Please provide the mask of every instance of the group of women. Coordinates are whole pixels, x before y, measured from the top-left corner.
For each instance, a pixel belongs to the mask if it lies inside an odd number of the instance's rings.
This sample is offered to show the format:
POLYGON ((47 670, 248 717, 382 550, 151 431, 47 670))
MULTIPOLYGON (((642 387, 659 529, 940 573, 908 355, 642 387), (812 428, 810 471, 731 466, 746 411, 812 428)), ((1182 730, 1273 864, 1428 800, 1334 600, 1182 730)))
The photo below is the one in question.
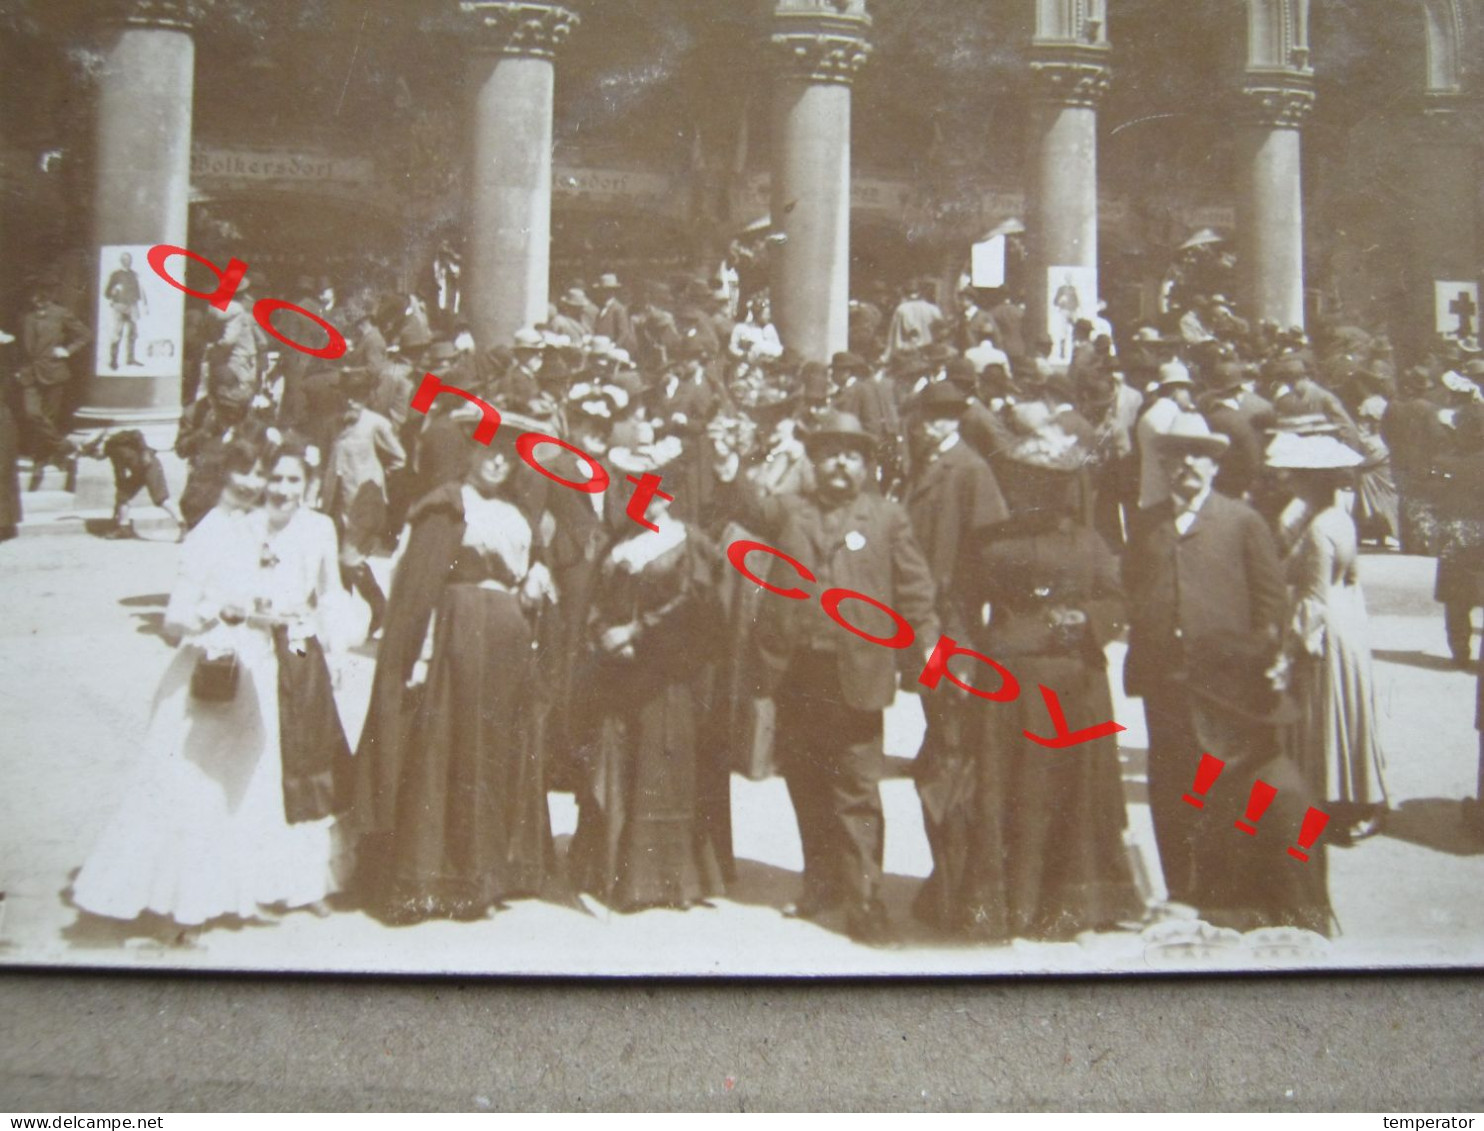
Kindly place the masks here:
MULTIPOLYGON (((260 455, 244 443, 229 451, 223 499, 187 538, 165 625, 181 641, 154 701, 145 761, 73 884, 72 899, 82 911, 127 921, 149 913, 189 929, 228 915, 246 919, 302 907, 325 914, 330 896, 398 925, 432 917, 481 919, 512 899, 550 892, 556 876, 542 760, 553 721, 550 672, 536 646, 560 636, 544 537, 551 532, 511 476, 517 458, 512 444, 501 438, 489 447, 464 442, 468 471, 417 502, 394 580, 368 715, 354 756, 336 711, 330 661, 342 642, 336 532, 331 520, 303 505, 317 463, 313 451, 280 447, 260 455)), ((697 755, 702 717, 692 651, 675 643, 708 632, 715 552, 697 531, 670 517, 662 497, 646 515, 656 531, 634 525, 596 560, 575 671, 560 676, 590 705, 562 732, 576 743, 581 819, 570 853, 574 886, 622 909, 688 905, 718 892, 731 863, 725 768, 707 774, 697 755)))

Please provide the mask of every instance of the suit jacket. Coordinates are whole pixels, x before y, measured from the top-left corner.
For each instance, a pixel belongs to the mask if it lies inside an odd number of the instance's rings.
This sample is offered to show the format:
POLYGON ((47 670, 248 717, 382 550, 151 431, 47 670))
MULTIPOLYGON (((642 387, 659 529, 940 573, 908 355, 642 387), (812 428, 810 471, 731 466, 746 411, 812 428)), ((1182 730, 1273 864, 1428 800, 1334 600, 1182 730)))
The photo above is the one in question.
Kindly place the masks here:
POLYGON ((57 303, 47 302, 41 309, 27 312, 22 323, 22 346, 30 364, 28 370, 22 371, 21 380, 22 385, 37 384, 46 386, 66 383, 72 375, 70 358, 92 341, 92 333, 86 325, 68 310, 57 303), (57 358, 52 356, 56 347, 67 349, 69 357, 57 358))
MULTIPOLYGON (((770 582, 782 588, 801 587, 812 594, 809 600, 791 599, 766 592, 760 610, 756 644, 763 662, 767 694, 777 687, 796 651, 821 645, 835 652, 843 701, 855 710, 882 710, 894 701, 898 660, 912 667, 938 636, 933 580, 903 508, 888 499, 866 492, 838 508, 826 509, 816 495, 793 495, 762 499, 739 484, 743 522, 814 573, 817 582, 806 582, 785 562, 774 558, 766 569, 770 582), (915 644, 899 651, 858 637, 830 619, 817 599, 822 593, 836 587, 853 590, 893 608, 915 629, 915 644)), ((841 616, 879 636, 891 636, 896 630, 884 613, 850 600, 841 608, 841 616)), ((764 569, 764 555, 756 552, 748 562, 754 572, 764 569)))
POLYGON ((920 467, 909 482, 904 500, 916 537, 930 567, 938 593, 938 611, 949 633, 965 631, 964 617, 971 605, 984 599, 984 584, 976 567, 980 551, 990 529, 1006 520, 1010 515, 994 475, 987 463, 961 438, 950 449, 920 467))
POLYGON ((1185 673, 1185 656, 1221 638, 1241 635, 1271 638, 1274 656, 1287 609, 1287 596, 1283 572, 1271 534, 1261 517, 1248 506, 1212 491, 1185 535, 1177 533, 1172 503, 1162 504, 1130 551, 1124 570, 1130 608, 1130 637, 1125 669, 1125 688, 1129 695, 1143 695, 1163 680, 1185 673))

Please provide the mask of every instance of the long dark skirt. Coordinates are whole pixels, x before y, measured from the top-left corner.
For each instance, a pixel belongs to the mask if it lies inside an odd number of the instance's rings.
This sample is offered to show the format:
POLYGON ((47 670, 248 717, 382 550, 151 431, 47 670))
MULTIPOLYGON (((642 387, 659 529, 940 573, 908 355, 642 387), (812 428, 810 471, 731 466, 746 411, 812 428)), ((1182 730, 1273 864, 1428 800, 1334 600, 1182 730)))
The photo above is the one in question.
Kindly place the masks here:
MULTIPOLYGON (((722 892, 731 866, 729 774, 712 745, 699 743, 701 698, 694 683, 675 681, 651 688, 634 687, 638 694, 624 704, 622 672, 608 672, 609 693, 597 695, 605 709, 579 792, 580 819, 568 856, 575 885, 621 911, 659 906, 681 907, 722 892)), ((636 673, 628 682, 642 684, 636 673)))
POLYGON ((394 832, 377 864, 380 895, 372 904, 392 920, 437 916, 476 918, 506 898, 539 894, 554 852, 538 750, 531 734, 533 673, 530 627, 513 595, 468 584, 449 584, 444 591, 435 617, 435 652, 414 721, 412 744, 401 775, 394 832))
POLYGON ((1072 730, 1093 725, 1114 717, 1106 672, 1075 657, 1015 656, 1012 664, 1023 691, 1013 703, 967 702, 962 709, 969 737, 955 771, 946 774, 945 801, 935 822, 929 807, 930 791, 923 796, 936 867, 918 899, 917 912, 932 921, 982 937, 1068 938, 1083 930, 1110 927, 1143 914, 1123 840, 1126 819, 1115 737, 1110 737, 1055 751, 1025 739, 1023 730, 1047 736, 1053 731, 1037 683, 1056 689, 1072 730))

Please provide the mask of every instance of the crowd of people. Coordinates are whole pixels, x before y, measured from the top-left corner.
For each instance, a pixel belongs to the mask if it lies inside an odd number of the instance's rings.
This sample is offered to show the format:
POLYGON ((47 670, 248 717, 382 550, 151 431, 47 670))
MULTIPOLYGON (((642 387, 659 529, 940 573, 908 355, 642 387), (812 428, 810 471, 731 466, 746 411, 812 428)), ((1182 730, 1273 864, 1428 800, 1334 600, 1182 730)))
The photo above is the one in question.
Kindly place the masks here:
MULTIPOLYGON (((913 910, 946 934, 990 942, 1136 927, 1150 915, 1127 850, 1124 792, 1105 646, 1127 632, 1126 691, 1145 705, 1150 803, 1167 898, 1219 926, 1333 929, 1324 848, 1375 834, 1388 806, 1358 554, 1363 543, 1436 556, 1449 645, 1459 664, 1472 664, 1470 616, 1484 581, 1484 530, 1475 496, 1484 454, 1484 357, 1472 341, 1440 341, 1428 360, 1398 373, 1386 337, 1346 325, 1305 332, 1249 320, 1187 270, 1162 317, 1117 331, 1102 316, 1073 322, 1067 347, 1027 336, 1025 308, 1009 294, 962 287, 948 311, 914 283, 893 310, 853 300, 848 347, 826 363, 793 357, 774 326, 765 290, 741 296, 723 275, 653 279, 631 290, 611 272, 561 290, 547 321, 482 350, 467 327, 413 295, 352 294, 306 279, 296 302, 341 328, 353 349, 337 362, 268 349, 242 293, 221 310, 193 303, 178 453, 190 464, 178 511, 185 544, 166 623, 181 642, 153 707, 150 760, 79 874, 71 896, 82 911, 128 920, 148 912, 189 927, 267 907, 360 907, 388 923, 483 918, 513 899, 584 893, 618 910, 702 905, 733 878, 730 773, 784 776, 805 854, 794 914, 879 945, 898 936, 883 902, 883 711, 901 690, 921 695, 927 733, 913 765, 934 865, 913 910), (338 716, 333 687, 352 593, 365 603, 377 664, 369 712, 353 751, 338 716), (579 824, 560 868, 546 808, 549 789, 575 793, 579 824), (1245 837, 1231 828, 1259 778, 1279 788, 1262 832, 1245 837), (595 461, 617 482, 662 481, 637 516, 614 490, 588 491, 595 461), (1310 806, 1332 818, 1306 863, 1286 851, 1310 806), (1198 808, 1187 797, 1203 752, 1225 763, 1222 785, 1198 808), (540 475, 520 432, 556 436, 540 475), (1086 730, 1091 739, 1058 751, 1037 736, 1086 730), (411 407, 426 373, 442 388, 423 412, 411 407), (385 595, 370 562, 390 552, 395 566, 385 595), (474 439, 493 406, 503 422, 490 443, 474 439)), ((131 494, 150 484, 147 447, 118 477, 123 537, 131 494)))

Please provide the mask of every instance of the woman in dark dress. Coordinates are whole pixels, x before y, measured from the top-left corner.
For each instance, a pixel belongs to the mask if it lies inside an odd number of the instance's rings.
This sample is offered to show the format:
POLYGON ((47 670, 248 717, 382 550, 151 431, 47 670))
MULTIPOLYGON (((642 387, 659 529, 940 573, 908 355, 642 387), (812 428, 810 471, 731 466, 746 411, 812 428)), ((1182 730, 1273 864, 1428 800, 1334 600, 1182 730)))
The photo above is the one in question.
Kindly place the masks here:
POLYGON ((976 645, 1018 678, 1021 694, 1012 702, 983 705, 982 739, 972 781, 959 786, 974 792, 954 837, 955 851, 946 852, 918 898, 918 915, 980 939, 1063 938, 1141 918, 1145 908, 1135 888, 1123 840, 1126 819, 1116 737, 1110 735, 1057 751, 1030 741, 1023 732, 1046 735, 1052 730, 1038 684, 1056 691, 1070 731, 1093 726, 1115 717, 1103 650, 1122 612, 1117 562, 1097 533, 1073 520, 1078 470, 1085 464, 1085 448, 1057 425, 1044 421, 1007 451, 997 469, 1013 516, 986 547, 981 574, 992 620, 976 645))
POLYGON ((430 917, 481 918, 509 898, 540 893, 554 852, 539 752, 533 733, 535 682, 532 611, 553 594, 545 567, 535 561, 533 524, 512 501, 508 486, 515 460, 506 428, 490 447, 468 443, 470 467, 464 479, 433 490, 410 510, 410 540, 393 582, 369 712, 355 761, 351 820, 359 836, 357 889, 367 908, 390 922, 410 922, 430 917))
MULTIPOLYGON (((654 906, 686 907, 720 893, 732 869, 729 775, 724 744, 704 741, 714 671, 709 655, 722 630, 713 574, 720 554, 699 531, 671 516, 663 496, 648 511, 655 532, 634 525, 632 535, 614 546, 603 560, 589 620, 588 671, 574 682, 590 690, 589 715, 581 742, 580 818, 568 857, 575 886, 623 912, 654 906)), ((609 457, 615 468, 635 474, 656 470, 655 464, 634 453, 616 449, 609 457)))

